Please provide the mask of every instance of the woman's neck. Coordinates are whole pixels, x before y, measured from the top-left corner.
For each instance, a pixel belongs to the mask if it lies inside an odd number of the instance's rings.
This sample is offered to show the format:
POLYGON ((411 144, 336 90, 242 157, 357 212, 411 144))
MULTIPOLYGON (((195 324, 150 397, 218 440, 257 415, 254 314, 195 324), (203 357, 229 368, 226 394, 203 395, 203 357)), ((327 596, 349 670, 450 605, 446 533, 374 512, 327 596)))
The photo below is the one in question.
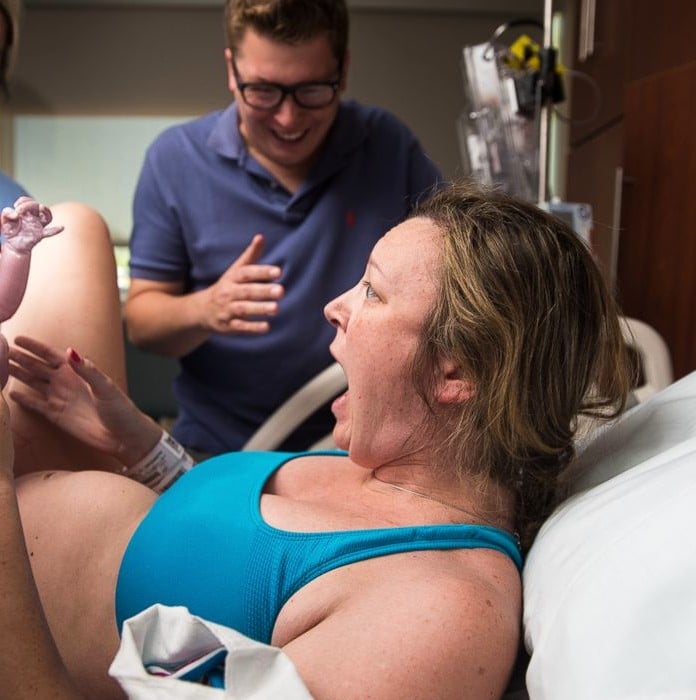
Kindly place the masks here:
POLYGON ((410 465, 401 467, 386 465, 375 469, 369 474, 368 481, 372 488, 387 489, 401 493, 404 497, 434 503, 466 516, 468 522, 479 522, 512 531, 514 522, 514 496, 506 489, 493 483, 482 484, 480 480, 473 477, 460 476, 431 467, 423 468, 416 468, 410 465))

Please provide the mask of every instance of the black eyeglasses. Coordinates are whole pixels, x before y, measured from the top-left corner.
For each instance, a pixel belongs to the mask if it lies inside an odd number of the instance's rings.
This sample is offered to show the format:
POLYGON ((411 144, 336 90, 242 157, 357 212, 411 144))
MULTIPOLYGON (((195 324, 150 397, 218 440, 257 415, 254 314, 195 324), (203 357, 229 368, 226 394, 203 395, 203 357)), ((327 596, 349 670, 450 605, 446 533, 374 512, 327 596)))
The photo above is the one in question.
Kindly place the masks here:
MULTIPOLYGON (((328 81, 303 82, 290 85, 268 82, 242 82, 239 75, 235 62, 231 62, 237 84, 239 90, 245 103, 255 109, 271 111, 279 106, 289 94, 298 106, 308 109, 320 109, 328 106, 333 102, 340 86, 340 80, 328 81)), ((341 69, 339 65, 339 74, 341 69)))

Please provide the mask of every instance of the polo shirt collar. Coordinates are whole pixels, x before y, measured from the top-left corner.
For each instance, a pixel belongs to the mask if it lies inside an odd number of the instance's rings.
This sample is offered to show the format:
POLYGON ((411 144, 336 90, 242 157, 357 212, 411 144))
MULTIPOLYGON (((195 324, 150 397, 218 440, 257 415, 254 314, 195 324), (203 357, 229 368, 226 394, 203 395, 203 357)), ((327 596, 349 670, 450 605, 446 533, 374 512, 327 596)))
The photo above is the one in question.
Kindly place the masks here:
POLYGON ((242 164, 248 151, 239 131, 237 107, 236 102, 232 102, 225 110, 220 113, 219 117, 208 138, 208 144, 215 152, 224 157, 237 160, 242 164))

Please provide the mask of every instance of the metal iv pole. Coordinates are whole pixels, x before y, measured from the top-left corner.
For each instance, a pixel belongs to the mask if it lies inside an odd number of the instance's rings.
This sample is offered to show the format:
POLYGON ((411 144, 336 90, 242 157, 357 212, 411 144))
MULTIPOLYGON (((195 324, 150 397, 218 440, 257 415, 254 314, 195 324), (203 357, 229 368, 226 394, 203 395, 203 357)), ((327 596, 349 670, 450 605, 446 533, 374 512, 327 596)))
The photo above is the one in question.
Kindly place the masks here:
POLYGON ((551 87, 556 66, 556 52, 551 46, 552 19, 553 13, 553 0, 545 0, 544 6, 542 63, 540 72, 541 78, 540 92, 541 96, 540 107, 539 138, 539 155, 538 202, 547 202, 548 180, 548 158, 550 111, 550 98, 549 91, 551 87))

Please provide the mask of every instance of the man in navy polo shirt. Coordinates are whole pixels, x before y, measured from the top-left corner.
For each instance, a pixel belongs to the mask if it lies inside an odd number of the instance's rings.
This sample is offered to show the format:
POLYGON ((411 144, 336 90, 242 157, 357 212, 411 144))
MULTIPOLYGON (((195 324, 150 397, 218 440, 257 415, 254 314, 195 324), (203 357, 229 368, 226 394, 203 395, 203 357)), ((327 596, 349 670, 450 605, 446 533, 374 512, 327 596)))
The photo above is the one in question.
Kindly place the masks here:
MULTIPOLYGON (((136 192, 131 247, 131 286, 125 310, 129 338, 140 347, 180 359, 181 371, 173 387, 180 411, 172 433, 190 450, 212 454, 238 449, 282 402, 332 361, 327 349, 333 333, 322 314, 323 304, 359 280, 374 242, 407 214, 415 201, 439 182, 441 176, 412 133, 392 115, 380 109, 340 100, 348 72, 348 17, 344 0, 227 0, 226 13, 228 83, 235 100, 227 109, 167 130, 149 147, 136 192)), ((303 448, 330 431, 333 420, 327 410, 301 429, 285 447, 303 448)))

